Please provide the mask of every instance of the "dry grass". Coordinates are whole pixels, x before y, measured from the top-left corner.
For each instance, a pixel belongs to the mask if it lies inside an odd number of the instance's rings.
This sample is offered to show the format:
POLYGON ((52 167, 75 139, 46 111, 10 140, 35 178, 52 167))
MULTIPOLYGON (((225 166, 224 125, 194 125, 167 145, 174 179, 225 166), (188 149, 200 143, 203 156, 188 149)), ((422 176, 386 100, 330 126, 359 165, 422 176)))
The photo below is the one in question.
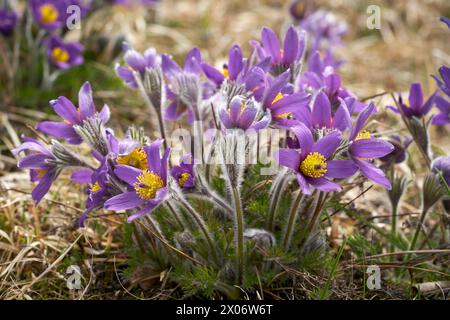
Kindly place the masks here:
MULTIPOLYGON (((0 155, 0 299, 80 298, 91 299, 133 297, 128 291, 134 284, 120 285, 117 267, 125 258, 122 248, 120 232, 115 232, 121 223, 121 217, 109 216, 89 223, 89 228, 78 230, 75 223, 83 209, 83 199, 79 190, 65 178, 59 180, 39 207, 34 206, 29 195, 31 188, 27 174, 14 170, 16 160, 7 150, 18 144, 18 137, 26 125, 33 125, 38 121, 49 116, 45 113, 17 107, 8 109, 8 114, 0 112, 2 149, 0 155), (82 274, 88 278, 82 282, 87 285, 81 292, 69 293, 65 283, 65 268, 73 261, 70 249, 75 248, 84 255, 82 274)), ((348 22, 350 29, 345 46, 339 49, 339 55, 348 62, 342 68, 343 82, 361 98, 386 91, 406 91, 412 81, 421 81, 428 92, 434 91, 435 85, 429 76, 442 64, 450 64, 449 32, 438 20, 438 16, 450 13, 450 2, 442 0, 375 1, 382 9, 382 30, 369 33, 365 26, 366 18, 365 10, 370 1, 318 1, 348 22)), ((197 0, 163 0, 154 17, 154 23, 145 22, 139 10, 109 9, 99 12, 87 23, 82 31, 88 33, 101 31, 106 34, 127 35, 129 41, 139 50, 151 46, 162 52, 169 52, 180 60, 192 46, 200 47, 205 59, 219 63, 225 59, 229 47, 234 43, 242 44, 245 50, 249 50, 248 40, 258 38, 261 26, 269 26, 279 31, 288 25, 287 12, 288 1, 264 0, 197 0)), ((389 219, 375 217, 389 215, 390 210, 387 198, 382 191, 375 188, 356 201, 356 205, 380 228, 388 230, 389 219)), ((338 239, 344 234, 351 234, 357 226, 356 221, 338 213, 335 225, 327 231, 338 239)), ((120 119, 120 113, 129 114, 122 106, 127 103, 124 95, 111 92, 102 92, 96 97, 107 101, 113 108, 115 118, 120 119)), ((381 132, 395 130, 393 118, 384 113, 373 125, 381 132)), ((295 290, 309 290, 323 280, 299 273, 299 286, 295 290)), ((450 152, 447 128, 432 133, 443 152, 450 152)), ((417 212, 420 205, 416 195, 417 189, 413 188, 403 208, 405 212, 417 212)), ((336 297, 357 298, 359 293, 355 288, 335 287, 336 297)), ((412 178, 414 188, 421 184, 421 175, 412 175, 405 165, 401 169, 412 178)), ((154 298, 167 298, 172 291, 155 289, 154 298)), ((146 110, 133 110, 133 119, 145 118, 146 110)), ((407 229, 412 217, 406 214, 399 222, 407 229)), ((390 102, 388 96, 375 99, 381 107, 390 102)), ((266 297, 278 298, 277 292, 266 292, 266 297)), ((357 195, 360 189, 348 193, 349 200, 357 195)), ((429 221, 431 227, 438 222, 439 216, 429 221)), ((394 287, 391 294, 398 296, 394 287)), ((299 271, 285 270, 294 273, 299 271)), ((370 230, 367 235, 372 237, 370 230)))

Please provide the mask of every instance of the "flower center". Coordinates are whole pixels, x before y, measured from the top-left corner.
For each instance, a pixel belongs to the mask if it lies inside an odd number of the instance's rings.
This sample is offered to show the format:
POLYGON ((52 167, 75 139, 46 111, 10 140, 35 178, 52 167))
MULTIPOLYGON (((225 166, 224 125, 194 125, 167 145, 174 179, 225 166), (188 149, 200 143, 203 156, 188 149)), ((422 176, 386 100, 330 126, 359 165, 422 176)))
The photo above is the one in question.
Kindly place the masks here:
POLYGON ((39 179, 43 178, 43 176, 49 171, 45 169, 36 169, 37 175, 37 179, 39 179))
POLYGON ((274 99, 271 104, 273 105, 274 104, 283 98, 283 93, 282 95, 281 90, 274 99))
POLYGON ((275 116, 276 118, 285 119, 291 119, 292 115, 292 112, 285 112, 287 113, 283 113, 275 116))
POLYGON ((317 152, 313 152, 308 154, 306 158, 301 162, 300 167, 300 171, 305 175, 312 178, 318 178, 322 177, 326 174, 327 170, 327 165, 326 158, 321 154, 317 152))
POLYGON ((133 150, 133 151, 126 155, 117 157, 117 162, 118 164, 127 165, 143 170, 147 169, 147 156, 144 150, 140 147, 133 150))
POLYGON ((101 190, 101 187, 98 181, 96 182, 95 183, 95 184, 91 186, 90 191, 93 193, 101 190))
POLYGON ((39 10, 40 11, 41 19, 42 23, 47 24, 53 23, 58 19, 59 15, 59 13, 57 9, 51 4, 45 4, 41 6, 39 10))
POLYGON ((225 78, 229 78, 229 74, 228 67, 226 64, 224 64, 221 72, 225 78))
POLYGON ((360 131, 357 135, 355 139, 355 141, 365 139, 370 139, 371 137, 371 133, 369 131, 363 130, 364 131, 360 131))
POLYGON ((179 185, 182 187, 184 187, 185 184, 188 179, 189 179, 190 175, 190 174, 186 172, 181 174, 179 179, 178 180, 179 185))
POLYGON ((137 177, 138 182, 135 183, 134 186, 136 192, 141 199, 147 200, 154 199, 158 190, 164 187, 164 182, 160 176, 148 170, 144 170, 141 175, 137 177))
POLYGON ((68 51, 62 48, 58 47, 57 47, 52 50, 52 57, 55 61, 64 63, 70 60, 70 55, 68 51))

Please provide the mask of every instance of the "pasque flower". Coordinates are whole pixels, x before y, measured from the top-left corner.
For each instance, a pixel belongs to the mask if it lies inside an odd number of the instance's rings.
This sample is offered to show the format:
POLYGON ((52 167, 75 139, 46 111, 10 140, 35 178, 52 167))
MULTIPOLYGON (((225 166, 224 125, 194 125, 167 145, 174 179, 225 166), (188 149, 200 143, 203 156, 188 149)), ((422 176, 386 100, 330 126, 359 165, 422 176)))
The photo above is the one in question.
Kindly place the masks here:
POLYGON ((40 26, 47 30, 54 30, 63 27, 66 15, 66 7, 64 1, 56 0, 30 0, 30 4, 33 17, 36 23, 40 26))
POLYGON ((435 99, 435 103, 437 108, 439 109, 440 113, 434 116, 431 122, 435 125, 445 125, 450 124, 450 101, 438 95, 435 99))
POLYGON ((269 61, 269 70, 276 75, 281 73, 289 69, 292 71, 298 66, 303 55, 305 47, 305 42, 304 35, 299 35, 298 31, 292 26, 290 26, 287 31, 284 39, 283 48, 281 48, 280 43, 277 36, 273 30, 267 27, 264 27, 261 32, 262 45, 257 41, 252 41, 251 43, 254 47, 262 67, 265 65, 264 61, 269 61))
POLYGON ((437 158, 432 162, 431 167, 432 171, 438 173, 442 174, 442 176, 446 183, 450 186, 450 157, 448 156, 442 156, 437 158))
POLYGON ((261 108, 254 99, 247 99, 242 96, 236 96, 230 101, 229 107, 224 106, 219 110, 219 115, 221 122, 226 129, 241 129, 245 131, 251 129, 255 131, 258 131, 265 128, 270 124, 271 118, 270 112, 261 110, 261 108))
POLYGON ((400 163, 406 160, 407 150, 413 140, 411 137, 404 137, 397 134, 393 134, 388 138, 388 142, 392 144, 394 148, 392 152, 378 159, 384 162, 389 164, 396 163, 400 163))
POLYGON ((362 174, 370 180, 388 189, 391 189, 391 183, 385 176, 384 172, 371 163, 373 159, 384 157, 389 154, 394 150, 394 146, 390 143, 381 139, 373 137, 369 131, 363 130, 364 125, 368 119, 375 111, 375 105, 371 102, 358 116, 353 127, 352 125, 349 141, 350 141, 348 151, 350 157, 362 174))
POLYGON ((442 91, 444 93, 449 97, 450 97, 450 68, 444 65, 439 68, 439 72, 442 79, 442 80, 437 77, 436 75, 432 75, 432 76, 436 81, 439 87, 442 91))
POLYGON ((176 180, 179 186, 183 189, 190 189, 195 187, 194 165, 194 161, 192 155, 188 154, 183 156, 181 160, 179 165, 172 166, 171 173, 172 177, 176 180))
POLYGON ((128 190, 107 200, 103 207, 108 210, 119 211, 139 208, 139 210, 130 216, 128 222, 147 214, 152 211, 166 199, 167 191, 168 160, 170 149, 167 149, 162 157, 160 155, 160 145, 164 142, 161 140, 157 140, 148 146, 143 148, 147 156, 148 169, 142 170, 131 166, 123 165, 117 165, 114 172, 117 177, 128 184, 128 190))
POLYGON ((17 23, 17 16, 16 12, 7 10, 5 9, 0 9, 0 33, 4 35, 10 35, 13 31, 17 23))
POLYGON ((18 161, 18 167, 23 168, 30 169, 30 177, 32 182, 38 182, 38 185, 32 190, 32 196, 35 202, 38 204, 48 191, 54 181, 57 177, 60 171, 56 165, 56 159, 52 152, 48 149, 46 145, 35 139, 28 137, 23 137, 23 143, 11 152, 16 155, 22 152, 27 151, 32 153, 18 161))
POLYGON ((147 68, 151 69, 161 65, 161 57, 159 56, 154 48, 149 48, 142 54, 131 48, 126 45, 126 51, 124 57, 125 63, 128 65, 124 66, 116 65, 115 69, 117 76, 121 78, 128 86, 135 89, 138 87, 134 74, 134 71, 138 73, 143 77, 147 68))
MULTIPOLYGON (((77 144, 83 142, 73 127, 77 125, 82 125, 85 120, 96 115, 96 109, 93 100, 91 85, 88 82, 84 83, 79 92, 79 96, 78 100, 79 104, 79 108, 76 108, 70 100, 62 96, 54 100, 50 101, 50 105, 53 109, 63 120, 63 122, 46 121, 39 123, 36 127, 38 130, 56 138, 65 139, 68 143, 77 144)), ((108 105, 104 105, 99 114, 99 118, 105 123, 109 120, 110 113, 108 105)))
MULTIPOLYGON (((435 102, 435 98, 437 94, 437 91, 435 92, 424 102, 422 88, 420 83, 413 83, 410 88, 409 97, 408 101, 404 101, 400 94, 398 102, 403 114, 408 118, 414 117, 421 118, 425 116, 431 109, 435 102)), ((390 109, 397 113, 401 113, 396 106, 389 106, 390 109)))
POLYGON ((299 150, 284 148, 279 150, 275 155, 275 159, 278 159, 279 164, 287 167, 295 171, 298 183, 303 193, 307 195, 311 194, 311 189, 315 188, 321 191, 328 192, 337 191, 341 190, 340 185, 330 180, 330 178, 342 179, 352 175, 358 170, 353 162, 349 160, 332 160, 333 155, 341 143, 341 133, 338 131, 333 131, 318 140, 314 142, 312 133, 304 124, 300 123, 292 128, 292 129, 298 140, 300 148, 299 150))
POLYGON ((64 42, 64 40, 57 36, 52 36, 48 39, 47 46, 47 55, 50 62, 56 67, 60 69, 68 69, 81 64, 85 61, 82 55, 84 48, 80 43, 76 42, 64 42))

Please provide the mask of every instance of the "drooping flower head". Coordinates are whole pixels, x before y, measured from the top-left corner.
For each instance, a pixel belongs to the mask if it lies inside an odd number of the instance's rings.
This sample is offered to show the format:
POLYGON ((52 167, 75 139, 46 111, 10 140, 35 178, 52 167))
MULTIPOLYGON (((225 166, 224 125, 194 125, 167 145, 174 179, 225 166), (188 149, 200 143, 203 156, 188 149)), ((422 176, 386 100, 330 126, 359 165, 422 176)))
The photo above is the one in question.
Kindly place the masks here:
MULTIPOLYGON (((94 104, 91 85, 88 82, 84 83, 79 92, 79 99, 78 97, 79 106, 77 109, 70 100, 62 96, 54 100, 50 101, 50 105, 53 109, 63 120, 63 122, 45 121, 38 124, 36 128, 42 132, 59 139, 65 139, 68 143, 75 144, 80 144, 82 140, 75 130, 73 126, 82 125, 85 120, 96 115, 96 108, 94 104)), ((108 105, 104 105, 102 109, 98 114, 101 121, 105 124, 109 119, 110 113, 108 105)))
POLYGON ((173 166, 171 170, 171 174, 178 184, 182 189, 191 189, 195 187, 194 164, 194 160, 192 155, 188 154, 183 156, 181 160, 179 165, 173 166))
POLYGON ((128 185, 128 190, 107 200, 103 207, 108 210, 118 211, 134 209, 139 209, 134 213, 128 218, 129 222, 154 210, 166 199, 167 193, 168 163, 168 159, 170 152, 169 147, 161 158, 160 153, 160 146, 163 140, 157 140, 144 148, 147 158, 148 169, 143 170, 127 165, 117 165, 114 171, 116 176, 128 185))
MULTIPOLYGON (((416 117, 417 118, 421 118, 428 114, 435 102, 435 98, 438 92, 434 92, 424 103, 422 87, 420 83, 413 83, 410 88, 409 97, 408 101, 404 101, 400 94, 398 102, 403 114, 408 118, 416 117)), ((401 113, 400 112, 397 107, 389 106, 390 109, 397 113, 401 113)))
POLYGON ((30 0, 31 12, 32 10, 34 20, 38 25, 47 30, 54 30, 63 27, 66 15, 66 7, 64 1, 52 0, 30 0))
POLYGON ((258 131, 265 128, 270 124, 271 118, 270 112, 262 110, 258 103, 253 99, 247 99, 242 96, 236 96, 230 101, 229 108, 225 102, 219 112, 219 115, 221 122, 226 129, 241 129, 245 131, 251 129, 257 132, 258 131))
POLYGON ((4 9, 0 9, 0 33, 4 35, 10 35, 13 31, 17 23, 17 13, 13 11, 11 11, 4 9))
POLYGON ((138 86, 133 72, 137 72, 143 77, 147 68, 151 69, 161 65, 161 57, 159 56, 154 48, 149 48, 142 54, 131 48, 126 45, 126 51, 124 57, 125 62, 127 66, 116 65, 115 69, 117 76, 121 78, 129 87, 136 89, 138 86))
POLYGON ((341 143, 341 134, 337 131, 333 131, 318 140, 314 142, 312 132, 304 125, 300 123, 292 129, 298 140, 300 148, 296 150, 284 148, 279 150, 275 155, 275 159, 278 159, 279 164, 295 171, 300 188, 305 195, 311 194, 313 188, 326 192, 338 191, 342 189, 338 183, 329 180, 333 178, 339 179, 346 178, 354 174, 358 169, 351 160, 332 160, 333 155, 341 143))
POLYGON ((413 140, 411 137, 403 137, 397 134, 393 134, 388 138, 388 142, 392 144, 394 148, 392 152, 378 159, 383 162, 389 164, 395 163, 397 164, 405 161, 407 154, 407 150, 413 140))
POLYGON ((12 153, 16 155, 22 152, 29 152, 29 154, 18 161, 18 167, 24 169, 30 169, 30 173, 31 181, 39 183, 32 191, 32 196, 35 202, 38 204, 48 191, 54 181, 62 170, 67 167, 81 167, 83 164, 77 156, 57 141, 52 141, 52 145, 48 146, 38 140, 28 137, 22 137, 23 143, 17 148, 12 150, 12 153))
POLYGON ((84 49, 80 43, 76 42, 64 42, 64 40, 57 36, 52 36, 47 43, 47 54, 48 58, 52 65, 60 69, 68 69, 75 66, 82 64, 84 60, 82 53, 84 49))

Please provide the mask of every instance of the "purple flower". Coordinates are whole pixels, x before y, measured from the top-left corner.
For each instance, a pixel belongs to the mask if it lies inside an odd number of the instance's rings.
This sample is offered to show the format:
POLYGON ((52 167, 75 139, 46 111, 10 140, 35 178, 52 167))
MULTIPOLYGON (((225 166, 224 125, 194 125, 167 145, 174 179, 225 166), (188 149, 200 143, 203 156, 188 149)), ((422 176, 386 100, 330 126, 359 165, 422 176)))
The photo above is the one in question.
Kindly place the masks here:
POLYGON ((439 68, 439 72, 443 81, 440 80, 437 76, 433 75, 432 76, 436 81, 440 89, 449 97, 450 97, 450 69, 449 67, 444 65, 439 68))
POLYGON ((297 122, 295 116, 296 114, 300 114, 310 104, 311 95, 303 92, 292 93, 292 86, 289 86, 288 80, 290 76, 289 71, 286 71, 273 80, 268 86, 265 91, 262 103, 264 108, 265 108, 271 112, 272 121, 279 125, 287 127, 293 125, 297 122))
POLYGON ((125 165, 117 165, 114 172, 117 177, 128 184, 128 190, 107 200, 103 207, 108 210, 119 211, 139 208, 139 210, 128 218, 129 222, 135 219, 151 212, 165 200, 167 195, 167 182, 168 160, 170 149, 166 149, 162 159, 160 155, 160 146, 164 140, 157 140, 150 145, 143 148, 147 155, 148 169, 143 170, 125 165))
POLYGON ((258 131, 267 127, 272 119, 269 111, 264 112, 256 106, 257 102, 253 99, 246 99, 241 96, 235 96, 231 101, 229 105, 229 109, 226 107, 220 108, 219 115, 221 122, 226 129, 241 129, 245 131, 250 129, 258 131))
POLYGON ((121 78, 129 87, 136 89, 138 86, 135 79, 133 72, 137 72, 143 77, 147 68, 150 69, 157 67, 161 64, 161 58, 156 52, 155 48, 150 48, 145 51, 143 55, 131 48, 127 47, 125 54, 124 59, 127 65, 126 67, 116 65, 115 69, 117 76, 121 78))
POLYGON ((243 57, 242 50, 238 45, 234 45, 229 51, 228 63, 223 66, 222 70, 218 70, 210 65, 203 63, 201 65, 203 71, 206 77, 218 88, 223 87, 223 90, 227 96, 228 100, 230 100, 236 95, 253 95, 257 101, 261 101, 262 98, 267 85, 267 77, 265 72, 261 67, 257 66, 250 67, 247 61, 243 57))
POLYGON ((307 0, 293 0, 290 5, 289 10, 289 11, 291 15, 294 20, 299 21, 309 14, 309 11, 311 6, 311 2, 307 0))
POLYGON ((82 53, 84 49, 80 43, 75 42, 65 43, 60 37, 56 36, 52 36, 48 41, 47 46, 47 55, 50 62, 56 67, 60 69, 68 69, 75 66, 82 64, 84 60, 82 53))
POLYGON ((435 103, 437 108, 439 109, 440 113, 434 116, 432 120, 432 124, 440 126, 450 124, 450 102, 442 97, 438 95, 437 95, 435 99, 435 103))
POLYGON ((437 173, 441 173, 443 178, 450 187, 450 157, 446 156, 442 156, 437 158, 432 162, 431 167, 432 171, 437 173))
MULTIPOLYGON (((430 110, 435 102, 437 91, 432 94, 424 104, 422 88, 420 83, 413 83, 410 88, 409 97, 409 101, 403 101, 402 97, 399 95, 398 103, 404 115, 408 118, 414 117, 421 118, 425 116, 430 110)), ((397 107, 389 106, 390 109, 397 113, 401 113, 400 112, 397 107)))
POLYGON ((63 27, 66 15, 66 8, 63 1, 55 0, 30 0, 30 4, 33 17, 36 23, 45 29, 51 31, 63 27))
POLYGON ((3 9, 0 9, 0 33, 4 35, 10 35, 13 31, 16 25, 17 21, 17 16, 16 12, 3 9))
POLYGON ((367 120, 375 111, 375 105, 371 102, 358 116, 354 126, 352 126, 349 140, 350 144, 348 151, 350 157, 354 162, 364 176, 387 189, 391 189, 391 183, 385 176, 383 171, 372 164, 371 161, 374 159, 383 157, 389 154, 394 150, 394 146, 388 142, 377 138, 373 138, 369 131, 362 130, 367 120))
POLYGON ((38 185, 33 189, 32 194, 34 201, 38 204, 48 191, 52 185, 53 181, 57 178, 59 171, 55 163, 56 159, 51 151, 41 142, 32 138, 24 137, 22 145, 11 151, 16 155, 24 151, 30 151, 31 153, 18 161, 18 167, 30 169, 30 177, 32 182, 38 182, 38 185))
POLYGON ((272 29, 265 27, 261 31, 262 46, 256 41, 251 42, 255 49, 259 60, 264 62, 266 60, 270 61, 272 66, 271 71, 276 75, 280 74, 288 69, 294 70, 302 58, 305 47, 305 40, 303 35, 299 35, 296 29, 292 25, 286 33, 284 40, 283 48, 281 48, 278 38, 272 29))
POLYGON ((358 170, 351 160, 331 160, 334 153, 341 143, 341 135, 339 131, 334 131, 323 137, 316 142, 313 141, 313 136, 310 130, 301 123, 291 129, 298 139, 300 150, 289 149, 285 148, 278 151, 275 156, 281 166, 285 166, 295 171, 299 185, 303 193, 307 195, 311 194, 311 188, 315 188, 321 191, 328 192, 337 191, 341 190, 340 185, 327 178, 335 178, 340 179, 348 177, 354 174, 358 170))
POLYGON ((324 10, 318 10, 305 17, 300 23, 300 27, 307 31, 312 38, 312 47, 311 51, 313 52, 320 49, 322 44, 326 43, 329 47, 341 44, 343 36, 347 33, 347 26, 345 22, 341 21, 331 12, 324 10))
POLYGON ((177 166, 173 166, 171 170, 171 174, 173 178, 177 181, 178 185, 183 189, 190 189, 195 187, 194 165, 192 155, 188 154, 183 156, 179 165, 177 166))
MULTIPOLYGON (((65 139, 68 143, 75 144, 79 144, 83 141, 76 132, 73 126, 82 125, 85 119, 92 117, 96 114, 96 109, 93 100, 91 85, 88 82, 84 83, 79 92, 79 96, 78 100, 79 104, 79 108, 77 109, 70 100, 65 97, 60 97, 55 100, 50 101, 50 105, 59 116, 64 120, 63 122, 45 121, 38 124, 35 128, 42 132, 59 139, 65 139)), ((110 113, 108 105, 104 105, 99 114, 100 119, 105 123, 109 120, 110 113)))
POLYGON ((409 147, 413 140, 411 137, 403 137, 397 134, 393 134, 395 135, 391 135, 388 139, 388 142, 392 144, 394 148, 392 152, 378 159, 388 164, 397 163, 397 164, 402 162, 406 160, 406 151, 408 147, 409 147))

